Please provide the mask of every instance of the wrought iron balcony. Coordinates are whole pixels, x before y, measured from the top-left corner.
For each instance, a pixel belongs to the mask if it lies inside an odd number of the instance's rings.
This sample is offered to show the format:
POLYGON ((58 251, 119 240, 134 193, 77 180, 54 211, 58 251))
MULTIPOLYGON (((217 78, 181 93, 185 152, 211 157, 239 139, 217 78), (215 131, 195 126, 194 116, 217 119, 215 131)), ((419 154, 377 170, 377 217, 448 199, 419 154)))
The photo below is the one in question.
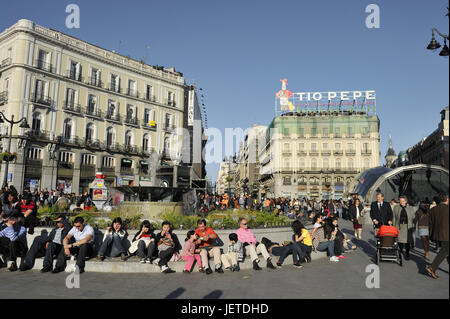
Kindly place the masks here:
POLYGON ((8 91, 3 91, 5 92, 0 92, 0 105, 6 104, 8 101, 8 91))
POLYGON ((134 175, 134 169, 129 167, 121 167, 120 172, 121 174, 134 175))
POLYGON ((346 155, 351 155, 349 156, 356 155, 356 151, 354 150, 346 150, 346 155))
POLYGON ((68 70, 67 73, 67 78, 77 81, 83 82, 83 78, 80 71, 79 75, 78 73, 77 75, 76 70, 71 69, 73 70, 68 70))
POLYGON ((82 113, 82 109, 79 103, 75 103, 74 101, 69 101, 65 100, 64 103, 63 109, 66 111, 72 112, 78 114, 76 115, 81 115, 82 113))
POLYGON ((100 118, 103 118, 104 115, 102 111, 95 108, 96 107, 90 106, 88 105, 86 108, 85 113, 88 117, 89 116, 100 118))
POLYGON ((125 120, 125 124, 133 125, 135 126, 139 126, 139 120, 136 118, 126 118, 125 120))
POLYGON ((126 92, 126 95, 138 98, 139 97, 139 93, 136 89, 128 88, 126 92))
POLYGON ((343 155, 343 151, 341 150, 334 150, 333 153, 335 155, 343 155))
POLYGON ((306 156, 307 154, 307 152, 303 150, 301 150, 296 153, 300 156, 306 156))
POLYGON ((311 150, 309 153, 310 156, 318 156, 319 154, 320 153, 316 150, 311 150))
POLYGON ((64 144, 68 145, 81 147, 84 146, 84 141, 78 137, 76 136, 67 137, 63 135, 61 135, 57 137, 57 140, 59 144, 64 144))
POLYGON ((96 76, 92 76, 88 78, 88 82, 87 82, 89 85, 102 88, 103 84, 100 78, 96 76))
POLYGON ((123 147, 123 152, 129 154, 139 154, 140 152, 139 147, 138 147, 134 145, 129 145, 125 144, 123 147))
POLYGON ((120 144, 118 143, 113 143, 111 144, 107 144, 105 145, 105 149, 111 152, 122 152, 122 148, 120 144))
POLYGON ((150 125, 150 124, 144 121, 143 120, 142 127, 147 129, 156 130, 157 128, 157 124, 155 123, 154 125, 150 125))
POLYGON ((49 106, 51 106, 52 102, 52 99, 48 96, 44 95, 40 93, 33 92, 31 95, 30 100, 32 103, 44 105, 49 106))
POLYGON ((54 72, 54 68, 53 68, 52 64, 46 62, 38 59, 39 60, 35 60, 35 67, 41 70, 48 72, 54 72))
POLYGON ((7 58, 3 60, 2 61, 0 64, 0 69, 8 66, 12 63, 12 59, 11 58, 7 58))
POLYGON ((120 114, 113 114, 107 113, 106 115, 106 119, 108 120, 117 122, 122 123, 121 116, 120 114))
POLYGON ((86 138, 85 141, 85 146, 90 149, 99 150, 101 150, 105 148, 105 147, 101 141, 97 139, 90 139, 86 138))
POLYGON ((372 151, 368 149, 364 150, 362 150, 362 155, 371 155, 372 153, 372 151))
POLYGON ((152 95, 146 95, 144 98, 144 100, 151 102, 156 102, 156 96, 152 95))
POLYGON ((167 100, 166 98, 165 103, 165 105, 172 106, 172 107, 176 107, 176 105, 175 101, 171 100, 167 100))
POLYGON ((50 135, 50 132, 44 130, 36 129, 31 129, 26 133, 29 138, 33 140, 51 141, 50 135))
POLYGON ((321 155, 323 156, 327 156, 331 155, 331 151, 329 150, 322 150, 321 155))
POLYGON ((108 86, 108 90, 113 92, 120 93, 121 93, 121 88, 120 86, 115 84, 116 83, 109 83, 108 86))

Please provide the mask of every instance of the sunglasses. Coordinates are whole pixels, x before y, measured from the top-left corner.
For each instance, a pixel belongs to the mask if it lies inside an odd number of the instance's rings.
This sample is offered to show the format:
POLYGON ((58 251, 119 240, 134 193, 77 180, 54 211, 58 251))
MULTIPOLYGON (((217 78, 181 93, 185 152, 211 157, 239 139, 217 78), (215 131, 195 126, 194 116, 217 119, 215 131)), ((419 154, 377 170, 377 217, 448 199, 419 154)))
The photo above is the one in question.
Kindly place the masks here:
POLYGON ((247 223, 242 223, 242 225, 247 225, 247 223))

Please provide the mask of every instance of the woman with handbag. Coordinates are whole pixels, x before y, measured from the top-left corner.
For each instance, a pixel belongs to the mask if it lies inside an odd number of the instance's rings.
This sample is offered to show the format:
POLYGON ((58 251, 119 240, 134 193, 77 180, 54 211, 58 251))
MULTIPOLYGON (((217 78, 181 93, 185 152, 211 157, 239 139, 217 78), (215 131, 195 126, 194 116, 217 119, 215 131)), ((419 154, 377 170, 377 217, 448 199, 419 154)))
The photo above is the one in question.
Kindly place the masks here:
POLYGON ((418 235, 421 239, 423 246, 425 255, 425 259, 429 259, 429 248, 430 244, 429 237, 429 229, 430 217, 428 205, 426 201, 422 200, 420 203, 419 208, 415 213, 415 217, 413 221, 418 227, 418 235))
POLYGON ((362 222, 364 214, 364 207, 362 203, 361 205, 359 198, 356 198, 353 205, 351 206, 350 207, 349 212, 352 223, 353 221, 354 230, 354 234, 355 238, 363 239, 362 238, 362 222))

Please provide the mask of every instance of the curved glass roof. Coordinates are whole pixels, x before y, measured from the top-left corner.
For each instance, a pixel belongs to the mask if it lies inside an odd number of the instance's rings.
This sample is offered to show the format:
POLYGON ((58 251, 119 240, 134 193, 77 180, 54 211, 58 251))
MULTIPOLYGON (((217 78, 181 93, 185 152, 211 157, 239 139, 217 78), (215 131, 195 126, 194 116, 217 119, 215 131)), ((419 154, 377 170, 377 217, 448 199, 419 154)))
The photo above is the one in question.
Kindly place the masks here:
POLYGON ((360 174, 358 182, 358 184, 356 185, 353 193, 358 193, 360 196, 365 197, 367 193, 372 186, 378 179, 381 176, 388 172, 392 171, 392 169, 390 168, 379 166, 381 167, 376 167, 368 170, 360 174))

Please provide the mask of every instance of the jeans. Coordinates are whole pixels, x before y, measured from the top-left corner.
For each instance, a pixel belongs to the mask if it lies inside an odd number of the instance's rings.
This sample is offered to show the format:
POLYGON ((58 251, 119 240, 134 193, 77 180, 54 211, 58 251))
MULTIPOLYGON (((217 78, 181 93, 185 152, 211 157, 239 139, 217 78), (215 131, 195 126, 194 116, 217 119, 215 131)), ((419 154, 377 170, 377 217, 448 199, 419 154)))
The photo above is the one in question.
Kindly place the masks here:
POLYGON ((61 251, 63 247, 63 245, 62 244, 58 244, 54 242, 50 242, 46 251, 45 254, 43 265, 44 268, 53 268, 53 264, 54 256, 58 256, 61 251))
POLYGON ((138 242, 138 248, 136 254, 139 258, 143 259, 144 258, 149 258, 156 257, 157 253, 156 249, 156 245, 154 241, 151 241, 146 249, 145 244, 146 243, 142 240, 138 242))
POLYGON ((29 267, 32 269, 35 263, 35 259, 38 258, 45 256, 46 252, 46 247, 45 249, 46 241, 39 236, 35 238, 31 246, 26 255, 24 263, 29 267))
POLYGON ((115 234, 106 237, 99 249, 98 255, 103 256, 117 257, 122 254, 126 252, 125 248, 123 246, 123 240, 119 235, 115 234))
POLYGON ((159 252, 159 257, 160 259, 158 263, 158 266, 162 267, 163 266, 167 266, 168 263, 172 257, 174 253, 174 248, 172 247, 169 248, 163 251, 159 252))
POLYGON ((334 241, 330 240, 332 241, 323 242, 319 243, 318 247, 317 248, 318 251, 323 251, 328 250, 328 252, 330 257, 335 256, 334 251, 334 241))
POLYGON ((296 255, 294 252, 293 245, 289 245, 287 246, 277 247, 273 247, 272 250, 272 254, 275 256, 279 256, 279 258, 278 262, 282 264, 287 256, 290 254, 294 254, 293 255, 294 264, 297 260, 296 255))
MULTIPOLYGON (((304 259, 306 256, 307 255, 311 254, 312 250, 312 246, 310 246, 306 245, 301 242, 294 242, 295 251, 300 258, 300 260, 304 259)), ((294 258, 294 262, 296 262, 296 259, 298 258, 294 258)))
POLYGON ((22 257, 21 258, 21 264, 23 264, 28 249, 27 245, 23 242, 19 240, 13 241, 11 241, 7 238, 1 238, 3 239, 1 242, 0 249, 0 253, 4 254, 5 256, 9 254, 9 259, 14 262, 16 262, 18 256, 22 257))

